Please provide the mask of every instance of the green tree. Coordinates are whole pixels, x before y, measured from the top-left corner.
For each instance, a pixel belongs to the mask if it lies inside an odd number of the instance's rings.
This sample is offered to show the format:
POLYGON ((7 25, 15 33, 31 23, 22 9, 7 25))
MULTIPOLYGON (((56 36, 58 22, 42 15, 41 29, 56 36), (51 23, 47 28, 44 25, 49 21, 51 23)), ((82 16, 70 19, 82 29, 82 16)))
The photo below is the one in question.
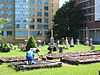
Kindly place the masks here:
POLYGON ((27 43, 26 47, 26 51, 31 50, 29 49, 35 47, 36 49, 37 45, 36 41, 33 36, 31 37, 30 38, 27 43))
MULTIPOLYGON (((7 19, 0 19, 0 24, 5 24, 7 21, 7 19)), ((4 37, 5 36, 1 36, 2 34, 2 29, 0 32, 0 39, 1 41, 4 37)))
POLYGON ((54 23, 53 29, 54 31, 54 35, 55 39, 60 39, 67 36, 68 37, 72 37, 77 38, 79 35, 79 30, 84 27, 85 23, 84 19, 85 20, 84 14, 83 14, 80 6, 75 3, 77 2, 70 0, 71 1, 67 2, 59 9, 58 10, 56 13, 55 17, 54 15, 54 21, 53 19, 54 23))

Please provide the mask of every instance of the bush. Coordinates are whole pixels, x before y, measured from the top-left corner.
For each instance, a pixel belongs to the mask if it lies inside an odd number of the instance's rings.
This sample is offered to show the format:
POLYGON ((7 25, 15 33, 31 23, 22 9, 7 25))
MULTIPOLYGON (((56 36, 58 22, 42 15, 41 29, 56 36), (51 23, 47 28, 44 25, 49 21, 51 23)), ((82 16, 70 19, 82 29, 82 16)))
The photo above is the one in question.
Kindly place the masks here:
POLYGON ((0 49, 1 52, 10 52, 11 47, 10 46, 7 42, 6 44, 2 43, 0 49))
POLYGON ((37 45, 36 40, 35 41, 34 37, 30 37, 30 38, 27 43, 26 47, 26 51, 27 51, 31 48, 35 47, 36 49, 37 45))

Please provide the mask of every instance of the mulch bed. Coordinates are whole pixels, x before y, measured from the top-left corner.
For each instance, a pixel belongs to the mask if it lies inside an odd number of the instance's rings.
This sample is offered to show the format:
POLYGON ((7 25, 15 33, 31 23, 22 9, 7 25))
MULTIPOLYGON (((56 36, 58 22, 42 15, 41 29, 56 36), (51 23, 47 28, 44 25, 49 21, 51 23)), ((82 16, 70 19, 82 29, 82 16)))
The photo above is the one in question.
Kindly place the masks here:
POLYGON ((53 67, 61 67, 62 65, 62 63, 61 62, 47 61, 38 61, 34 64, 29 64, 29 65, 24 62, 14 62, 9 64, 9 66, 13 66, 12 65, 14 66, 16 71, 25 70, 31 70, 41 68, 46 68, 50 67, 48 68, 53 67))
POLYGON ((77 65, 80 64, 86 64, 91 63, 100 62, 100 52, 86 51, 82 51, 80 52, 75 52, 63 53, 59 53, 51 54, 47 55, 47 59, 51 59, 49 60, 53 59, 57 59, 60 58, 60 61, 66 63, 77 65))
POLYGON ((0 57, 0 63, 6 63, 13 62, 22 61, 26 61, 26 57, 24 56, 20 56, 18 57, 0 57))

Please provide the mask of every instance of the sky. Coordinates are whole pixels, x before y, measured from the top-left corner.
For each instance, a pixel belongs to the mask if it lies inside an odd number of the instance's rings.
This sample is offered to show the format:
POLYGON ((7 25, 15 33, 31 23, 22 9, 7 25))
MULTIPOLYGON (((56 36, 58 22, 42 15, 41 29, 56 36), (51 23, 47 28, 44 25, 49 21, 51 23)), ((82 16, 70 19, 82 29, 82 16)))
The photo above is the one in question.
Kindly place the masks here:
POLYGON ((64 3, 66 1, 70 1, 68 0, 59 0, 59 7, 61 7, 64 3))

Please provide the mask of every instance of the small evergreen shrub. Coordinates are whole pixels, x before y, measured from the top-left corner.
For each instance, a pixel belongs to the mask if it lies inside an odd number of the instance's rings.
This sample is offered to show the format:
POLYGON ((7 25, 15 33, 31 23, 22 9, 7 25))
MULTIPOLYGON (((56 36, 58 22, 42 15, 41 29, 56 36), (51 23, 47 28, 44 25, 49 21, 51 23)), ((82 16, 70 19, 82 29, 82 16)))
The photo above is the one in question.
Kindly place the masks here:
POLYGON ((30 38, 27 43, 26 47, 26 51, 31 50, 29 49, 35 47, 36 49, 37 45, 36 41, 33 36, 31 37, 30 38))
POLYGON ((11 47, 10 46, 8 43, 4 44, 5 43, 2 43, 0 48, 0 52, 10 52, 11 47))

